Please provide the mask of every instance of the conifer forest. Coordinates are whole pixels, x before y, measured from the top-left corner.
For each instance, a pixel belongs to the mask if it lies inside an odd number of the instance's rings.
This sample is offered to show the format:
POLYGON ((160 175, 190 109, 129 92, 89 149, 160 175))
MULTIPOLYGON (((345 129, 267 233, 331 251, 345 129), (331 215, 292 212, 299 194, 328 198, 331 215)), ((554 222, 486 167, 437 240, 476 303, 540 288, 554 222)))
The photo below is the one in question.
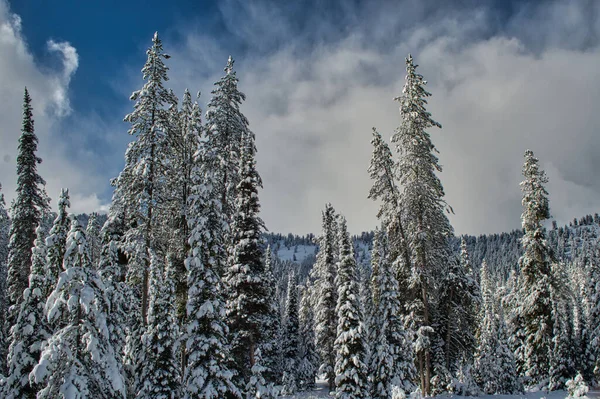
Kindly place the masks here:
POLYGON ((333 397, 341 399, 417 399, 442 395, 477 396, 563 392, 560 397, 583 397, 594 392, 600 380, 600 216, 578 215, 567 225, 552 224, 547 176, 532 149, 522 148, 521 230, 480 236, 456 235, 448 217, 454 210, 445 199, 442 169, 435 144, 442 126, 428 109, 429 90, 415 58, 407 54, 403 68, 404 86, 389 107, 400 109, 394 132, 366 131, 364 145, 372 148, 370 164, 363 165, 373 182, 367 196, 377 204, 377 229, 352 236, 346 224, 354 215, 341 215, 330 202, 313 211, 322 216, 322 229, 303 236, 270 232, 261 218, 261 176, 256 164, 258 125, 252 129, 244 113, 245 94, 238 88, 239 75, 232 57, 226 60, 221 78, 210 89, 208 106, 202 110, 198 97, 186 90, 179 98, 169 86, 170 60, 157 32, 152 38, 139 79, 139 88, 130 95, 130 111, 124 118, 132 142, 123 150, 124 168, 110 183, 114 194, 107 213, 73 214, 68 180, 57 198, 50 198, 39 164, 35 98, 24 88, 21 131, 16 160, 17 190, 10 205, 0 195, 0 397, 7 399, 255 399, 333 397))

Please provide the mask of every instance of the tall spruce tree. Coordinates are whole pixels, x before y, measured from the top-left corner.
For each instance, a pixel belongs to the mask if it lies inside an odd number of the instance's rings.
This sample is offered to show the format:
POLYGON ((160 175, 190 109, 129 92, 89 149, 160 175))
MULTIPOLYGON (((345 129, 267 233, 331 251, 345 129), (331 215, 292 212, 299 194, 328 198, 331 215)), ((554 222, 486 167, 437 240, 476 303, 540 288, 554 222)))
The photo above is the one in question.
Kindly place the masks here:
POLYGON ((282 344, 280 339, 281 331, 281 315, 277 292, 277 281, 273 273, 273 260, 270 246, 267 246, 265 258, 265 277, 267 292, 267 299, 269 307, 269 311, 267 315, 267 320, 264 327, 264 339, 261 350, 264 370, 263 375, 267 382, 271 383, 278 384, 282 381, 283 371, 281 346, 282 344))
POLYGON ((108 304, 103 283, 92 267, 85 232, 76 218, 72 216, 71 229, 68 236, 63 268, 56 286, 49 296, 45 306, 48 322, 59 326, 52 334, 42 352, 39 361, 30 374, 30 380, 43 387, 37 394, 38 399, 63 398, 83 398, 90 397, 104 399, 125 398, 125 385, 120 370, 119 362, 112 347, 106 323, 108 304))
POLYGON ((600 383, 600 262, 595 251, 595 256, 588 266, 586 271, 587 279, 587 289, 585 302, 586 326, 587 344, 585 348, 585 354, 584 375, 588 377, 588 381, 594 380, 600 383))
POLYGON ((524 362, 523 371, 529 385, 548 384, 550 359, 554 326, 552 314, 553 305, 551 295, 552 278, 551 274, 552 254, 546 240, 546 233, 542 223, 550 217, 548 195, 544 186, 548 181, 544 171, 539 168, 538 161, 531 150, 527 150, 525 154, 525 162, 523 168, 524 181, 521 183, 523 212, 521 219, 525 234, 521 240, 524 252, 519 261, 521 272, 519 292, 519 305, 516 310, 522 320, 524 333, 524 362))
POLYGON ((233 358, 242 381, 238 385, 247 384, 254 361, 254 352, 264 341, 264 327, 269 315, 268 290, 264 266, 263 250, 261 234, 265 225, 258 215, 260 208, 257 189, 262 187, 262 181, 256 169, 254 135, 248 131, 243 138, 244 144, 239 165, 240 171, 240 179, 237 189, 237 195, 231 233, 231 253, 226 278, 228 292, 227 307, 227 320, 229 324, 233 358))
POLYGON ((51 335, 51 331, 44 314, 44 307, 51 285, 46 260, 46 247, 44 240, 45 233, 39 225, 36 231, 37 237, 32 252, 32 263, 28 288, 24 291, 19 313, 16 323, 11 329, 8 357, 8 376, 4 390, 4 397, 8 399, 35 398, 39 387, 29 381, 29 374, 37 363, 44 343, 51 335))
POLYGON ((441 279, 441 284, 437 322, 439 336, 443 339, 444 344, 443 349, 444 357, 442 367, 454 376, 459 369, 460 363, 472 360, 472 356, 476 346, 476 340, 475 336, 477 325, 476 311, 480 300, 480 291, 472 272, 464 237, 461 242, 460 260, 451 260, 446 273, 441 279))
MULTIPOLYGON (((392 137, 398 156, 394 166, 394 173, 403 189, 400 195, 400 209, 405 210, 406 220, 405 224, 407 245, 412 260, 410 282, 414 292, 408 304, 410 311, 415 317, 414 323, 417 330, 426 331, 436 323, 432 316, 435 312, 436 291, 440 284, 440 278, 447 269, 452 255, 447 239, 453 235, 453 230, 445 212, 451 209, 444 200, 444 192, 441 182, 436 173, 442 170, 435 152, 437 152, 426 129, 442 126, 433 119, 425 107, 430 93, 425 90, 426 81, 416 71, 417 66, 413 62, 413 58, 409 55, 406 61, 406 77, 402 95, 396 99, 400 104, 400 111, 402 122, 392 137)), ((421 388, 425 394, 430 394, 430 381, 432 374, 432 357, 430 347, 426 346, 416 354, 421 388)))
POLYGON ((50 208, 43 188, 45 182, 37 171, 37 165, 43 161, 36 155, 38 143, 38 139, 34 132, 34 123, 30 96, 28 91, 25 87, 23 110, 23 119, 21 133, 19 140, 17 160, 17 192, 11 211, 12 220, 10 231, 7 283, 9 307, 9 323, 13 325, 18 316, 23 292, 28 284, 28 278, 31 267, 31 252, 36 236, 36 229, 41 221, 42 213, 50 208))
POLYGON ((334 346, 338 321, 336 312, 337 294, 335 279, 337 274, 335 262, 336 233, 335 220, 335 210, 331 204, 327 204, 323 213, 322 234, 319 240, 319 250, 313 270, 315 280, 315 322, 316 344, 321 363, 319 369, 319 373, 325 375, 330 391, 335 388, 335 353, 334 346))
POLYGON ((336 310, 338 318, 337 335, 335 342, 336 361, 335 366, 335 373, 336 397, 342 399, 357 399, 369 397, 367 376, 368 368, 364 362, 367 344, 358 295, 359 288, 357 272, 357 266, 347 228, 345 219, 340 217, 339 236, 340 259, 338 264, 337 285, 338 296, 336 310))
MULTIPOLYGON (((381 200, 381 205, 377 215, 387 233, 390 244, 390 258, 393 262, 397 278, 401 286, 408 287, 411 273, 411 262, 406 229, 405 227, 406 221, 400 195, 400 190, 396 180, 394 162, 390 148, 374 127, 372 131, 373 137, 371 141, 373 148, 372 157, 368 171, 373 182, 368 197, 373 200, 381 200)), ((412 295, 407 288, 400 298, 404 305, 412 295)))
MULTIPOLYGON (((213 180, 209 170, 201 168, 202 162, 196 162, 192 175, 188 222, 191 233, 189 239, 190 251, 185 264, 188 271, 187 278, 188 296, 187 307, 186 337, 187 363, 184 375, 185 399, 214 399, 226 397, 230 395, 240 398, 242 394, 232 381, 233 373, 227 367, 229 352, 227 338, 229 331, 225 321, 225 292, 219 273, 225 266, 225 249, 223 239, 223 231, 226 227, 226 221, 221 209, 221 202, 212 184, 213 180)), ((201 157, 203 153, 197 152, 196 158, 201 157)))
POLYGON ((236 201, 239 185, 243 178, 239 166, 239 160, 242 155, 242 148, 246 146, 243 137, 251 135, 247 118, 240 112, 240 106, 247 96, 238 89, 238 79, 233 68, 234 59, 230 56, 224 69, 225 74, 215 85, 215 89, 211 92, 213 96, 209 102, 206 116, 208 129, 207 133, 208 137, 207 145, 209 151, 213 152, 215 156, 210 161, 214 162, 212 166, 218 172, 215 178, 215 188, 219 191, 222 204, 222 210, 230 220, 236 211, 236 201))
POLYGON ((125 155, 125 167, 115 182, 116 187, 112 206, 121 209, 126 217, 125 247, 129 256, 129 282, 136 284, 140 292, 141 299, 140 320, 145 324, 148 307, 149 259, 148 249, 158 250, 165 246, 164 240, 159 234, 159 227, 162 223, 161 212, 170 194, 166 193, 165 174, 168 169, 164 154, 168 152, 169 113, 167 108, 177 102, 172 93, 163 86, 168 79, 167 75, 168 69, 162 60, 170 57, 163 52, 162 42, 156 32, 152 40, 152 45, 147 51, 147 60, 142 70, 143 78, 146 82, 141 89, 132 93, 131 98, 135 103, 133 112, 125 116, 124 121, 131 124, 128 133, 136 138, 130 143, 125 155))
POLYGON ((393 386, 397 386, 405 392, 413 392, 416 373, 411 340, 404 327, 399 296, 399 287, 389 257, 389 246, 386 234, 378 229, 375 236, 373 249, 374 269, 378 271, 374 276, 373 286, 378 288, 374 291, 374 306, 375 322, 372 326, 373 348, 370 368, 372 380, 372 398, 388 398, 392 393, 393 386))
POLYGON ((46 239, 48 268, 50 273, 49 277, 54 288, 60 274, 63 270, 63 261, 66 248, 66 243, 67 237, 70 227, 70 222, 67 210, 70 205, 70 199, 68 189, 62 189, 58 201, 58 212, 48 236, 46 239))
POLYGON ((285 323, 282 352, 284 359, 283 393, 287 395, 293 395, 298 389, 298 369, 299 347, 299 318, 298 297, 297 278, 293 272, 289 275, 288 282, 285 312, 285 323))
MULTIPOLYGON (((127 331, 131 324, 132 303, 135 303, 131 289, 125 281, 125 272, 119 248, 122 237, 122 220, 116 215, 110 215, 101 230, 102 251, 99 257, 98 272, 103 281, 109 306, 109 310, 106 322, 111 344, 121 368, 125 348, 127 331)), ((122 373, 128 382, 128 372, 122 367, 122 373)))
POLYGON ((98 215, 96 212, 92 212, 89 218, 88 223, 86 227, 86 235, 90 249, 90 257, 93 267, 97 267, 99 260, 101 252, 101 240, 100 233, 101 227, 98 220, 98 215))
POLYGON ((148 323, 142 339, 144 350, 144 362, 141 366, 140 389, 137 395, 137 399, 171 399, 181 397, 181 385, 180 366, 177 360, 177 349, 179 333, 178 324, 175 319, 174 284, 173 267, 169 263, 166 268, 158 255, 151 251, 148 323))
POLYGON ((8 337, 7 314, 8 309, 7 298, 7 269, 8 249, 10 225, 10 219, 5 206, 4 196, 1 192, 2 185, 0 184, 0 375, 4 375, 6 370, 6 364, 5 360, 7 355, 8 345, 8 337))
POLYGON ((310 390, 314 389, 319 365, 319 359, 315 342, 314 315, 313 302, 312 304, 313 287, 309 280, 302 289, 299 314, 299 320, 300 326, 299 335, 300 339, 299 348, 299 359, 298 372, 299 390, 310 390))

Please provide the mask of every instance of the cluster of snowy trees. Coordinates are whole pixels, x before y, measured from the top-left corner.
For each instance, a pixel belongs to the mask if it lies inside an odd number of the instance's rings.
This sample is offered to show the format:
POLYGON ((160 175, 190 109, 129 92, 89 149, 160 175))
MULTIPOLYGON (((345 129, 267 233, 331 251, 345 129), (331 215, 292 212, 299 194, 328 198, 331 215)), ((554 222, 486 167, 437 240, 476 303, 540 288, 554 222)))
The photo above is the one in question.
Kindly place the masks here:
POLYGON ((112 182, 114 192, 108 216, 77 217, 69 213, 69 190, 62 190, 53 214, 43 178, 37 173, 37 146, 30 95, 25 91, 22 133, 19 142, 17 194, 9 210, 0 195, 0 354, 1 396, 7 398, 264 398, 272 398, 314 388, 316 377, 323 377, 338 398, 391 398, 410 393, 437 394, 517 393, 530 387, 552 390, 600 381, 600 259, 597 223, 591 216, 580 222, 587 230, 556 229, 547 233, 544 223, 550 216, 545 174, 531 151, 525 152, 521 231, 495 239, 454 236, 439 174, 441 168, 428 130, 441 127, 426 109, 429 94, 411 56, 406 59, 406 81, 399 102, 401 123, 392 136, 393 151, 375 128, 372 134, 373 155, 368 170, 373 182, 368 197, 379 202, 379 229, 352 239, 344 219, 329 203, 324 207, 321 235, 300 237, 263 234, 258 191, 263 184, 256 168, 255 136, 240 108, 246 96, 240 91, 231 56, 213 91, 205 117, 187 89, 180 101, 166 86, 168 70, 161 41, 155 33, 143 70, 144 85, 132 94, 133 111, 125 117, 133 140, 126 149, 124 170, 112 182), (309 245, 314 240, 319 250, 300 263, 277 260, 270 247, 309 245), (370 243, 370 252, 356 245, 360 241, 370 243))

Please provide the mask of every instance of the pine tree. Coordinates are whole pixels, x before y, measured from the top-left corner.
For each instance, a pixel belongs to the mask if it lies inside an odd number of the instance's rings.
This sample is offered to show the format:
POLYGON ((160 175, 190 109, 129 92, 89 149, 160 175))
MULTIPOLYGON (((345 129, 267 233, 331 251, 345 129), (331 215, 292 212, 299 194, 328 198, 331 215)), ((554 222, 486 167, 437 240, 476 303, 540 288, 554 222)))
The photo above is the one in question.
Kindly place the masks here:
POLYGON ((28 277, 31 267, 31 252, 36 236, 36 228, 40 224, 42 213, 49 209, 43 188, 45 181, 37 172, 37 166, 42 160, 36 155, 38 139, 34 132, 34 125, 30 95, 25 88, 23 111, 22 133, 19 139, 17 162, 17 193, 12 208, 12 220, 10 232, 7 285, 9 306, 9 322, 11 326, 17 319, 23 292, 28 284, 28 277))
POLYGON ((589 264, 586 271, 587 277, 587 288, 585 304, 587 344, 585 350, 585 356, 586 362, 584 375, 590 383, 593 377, 596 382, 600 382, 600 262, 597 256, 589 264))
POLYGON ((265 260, 265 278, 267 293, 267 301, 269 306, 269 310, 264 328, 264 340, 261 346, 261 353, 265 370, 263 374, 266 380, 271 383, 277 384, 281 383, 283 374, 282 356, 280 334, 281 336, 281 314, 277 294, 277 282, 273 273, 273 261, 270 246, 267 246, 265 260))
POLYGON ((521 271, 520 288, 520 306, 515 310, 520 314, 523 324, 525 337, 524 344, 524 372, 530 386, 548 383, 548 369, 552 347, 553 325, 551 289, 551 271, 552 255, 546 241, 546 234, 542 222, 550 217, 549 209, 548 194, 544 186, 548 181, 544 172, 539 168, 538 160, 529 149, 525 154, 525 162, 523 168, 523 173, 525 180, 520 184, 523 195, 522 203, 523 207, 522 224, 525 233, 522 239, 524 254, 519 260, 519 264, 521 271))
POLYGON ((258 188, 262 187, 262 181, 256 169, 254 135, 249 133, 244 136, 244 145, 240 162, 240 181, 237 187, 237 195, 231 233, 232 247, 226 278, 228 292, 227 307, 227 315, 231 336, 232 353, 239 375, 245 385, 250 377, 249 372, 254 364, 254 352, 264 341, 264 327, 269 315, 268 290, 263 261, 263 251, 261 234, 265 225, 258 215, 260 207, 258 197, 258 188))
POLYGON ((8 358, 8 376, 5 387, 4 397, 8 399, 35 398, 39 388, 29 382, 29 374, 37 363, 44 343, 50 336, 51 332, 44 314, 44 306, 51 284, 49 280, 48 271, 46 263, 46 246, 43 239, 45 232, 39 226, 36 230, 37 237, 32 252, 32 265, 29 277, 29 285, 23 294, 23 298, 16 324, 11 328, 10 343, 8 358))
POLYGON ((172 300, 174 294, 173 269, 170 264, 165 268, 159 257, 152 250, 151 255, 148 321, 146 330, 142 338, 144 349, 144 362, 141 367, 141 388, 137 395, 137 399, 171 399, 181 397, 180 370, 177 358, 177 350, 179 331, 178 325, 175 319, 175 305, 172 300))
POLYGON ((273 385, 266 382, 262 374, 266 371, 266 368, 262 366, 263 362, 261 353, 259 348, 256 348, 254 355, 254 364, 251 370, 251 375, 245 389, 246 393, 245 399, 273 399, 277 398, 273 385))
POLYGON ((70 221, 68 215, 67 208, 70 207, 70 199, 68 189, 61 189, 61 193, 58 202, 58 213, 52 227, 46 240, 46 245, 48 249, 47 259, 52 287, 53 289, 60 274, 63 270, 62 266, 66 247, 67 236, 70 228, 70 221))
POLYGON ((282 351, 285 361, 283 381, 283 393, 287 395, 293 395, 298 389, 298 376, 299 338, 299 317, 297 281, 296 277, 293 273, 289 275, 286 301, 285 316, 285 324, 284 341, 282 351))
MULTIPOLYGON (((390 258, 394 263, 396 277, 402 286, 409 286, 410 270, 411 263, 405 227, 406 220, 400 197, 400 190, 395 179, 395 170, 391 150, 378 131, 374 127, 372 131, 373 136, 371 143, 373 147, 372 157, 368 171, 373 182, 368 198, 382 201, 377 215, 387 233, 390 244, 390 258)), ((403 304, 408 298, 400 297, 403 304)))
MULTIPOLYGON (((184 372, 185 399, 211 399, 222 398, 231 395, 240 398, 241 394, 232 381, 233 373, 227 368, 227 361, 229 356, 227 338, 229 330, 225 322, 225 309, 224 288, 218 272, 223 268, 225 250, 223 240, 223 233, 226 223, 221 207, 221 203, 212 185, 211 175, 201 169, 202 162, 196 162, 192 175, 188 222, 191 233, 189 240, 190 251, 185 264, 188 271, 187 280, 188 291, 186 333, 187 364, 184 372)), ((202 156, 199 152, 196 157, 202 156)))
POLYGON ((463 237, 461 245, 460 261, 451 261, 448 270, 441 279, 441 285, 437 323, 439 335, 443 338, 444 345, 443 350, 444 355, 443 366, 451 375, 455 375, 461 362, 465 360, 471 360, 476 344, 475 332, 477 327, 476 310, 480 301, 478 285, 473 277, 465 241, 463 237))
POLYGON ((367 375, 368 369, 364 362, 364 358, 366 347, 366 338, 358 296, 359 289, 357 275, 357 266, 352 249, 345 219, 341 218, 340 222, 339 235, 340 260, 338 264, 338 273, 337 278, 338 296, 336 310, 338 318, 337 335, 335 342, 336 354, 335 373, 336 397, 342 399, 356 399, 368 397, 367 375))
POLYGON ((299 357, 298 372, 299 390, 310 390, 314 389, 319 364, 319 360, 315 344, 314 315, 312 299, 313 287, 308 280, 306 285, 302 291, 300 304, 299 317, 300 326, 299 335, 300 339, 299 346, 299 357))
POLYGON ((49 339, 47 344, 42 351, 40 359, 30 375, 30 381, 41 384, 42 388, 37 395, 38 399, 66 397, 67 398, 125 398, 125 388, 119 364, 112 347, 106 323, 108 304, 103 283, 91 266, 89 249, 84 230, 73 215, 70 232, 68 236, 63 268, 56 286, 49 296, 45 306, 48 322, 60 326, 49 339))
POLYGON ((236 210, 236 200, 240 183, 243 179, 238 162, 242 155, 242 149, 245 145, 243 137, 251 135, 248 121, 240 110, 240 106, 247 96, 238 90, 238 79, 233 68, 234 61, 230 55, 224 69, 225 75, 215 84, 216 88, 211 92, 213 96, 209 102, 206 116, 208 129, 207 134, 208 138, 207 143, 208 151, 214 152, 213 169, 217 172, 215 186, 219 193, 222 204, 222 209, 229 219, 233 216, 236 210))
MULTIPOLYGON (((8 311, 7 300, 7 267, 8 249, 10 225, 10 220, 5 205, 4 195, 0 192, 0 375, 4 375, 6 370, 6 364, 5 360, 7 356, 8 344, 7 311, 8 311)), ((0 191, 2 187, 0 183, 0 191)))
POLYGON ((507 327, 508 343, 511 350, 514 354, 517 375, 524 376, 525 357, 524 352, 525 347, 524 343, 525 337, 525 332, 521 314, 517 311, 520 305, 520 292, 519 294, 520 281, 519 277, 515 271, 512 271, 506 284, 506 293, 502 301, 503 308, 507 315, 506 322, 507 327))
POLYGON ((389 259, 389 246, 386 234, 378 230, 375 235, 373 248, 374 270, 378 270, 373 279, 373 286, 378 288, 374 291, 374 313, 376 317, 372 330, 374 346, 371 359, 372 393, 372 398, 390 398, 393 386, 401 387, 405 392, 412 392, 415 387, 413 382, 416 376, 413 360, 413 355, 410 338, 404 328, 403 320, 400 314, 401 308, 399 296, 399 287, 389 259))
POLYGON ((90 248, 90 257, 93 265, 95 268, 98 264, 101 251, 101 245, 100 230, 101 228, 97 219, 99 215, 94 211, 90 216, 86 229, 86 235, 88 239, 88 243, 90 248))
MULTIPOLYGON (((130 288, 124 280, 125 275, 124 268, 120 261, 119 244, 120 246, 122 235, 122 220, 116 215, 110 215, 101 230, 102 251, 99 257, 98 272, 103 281, 105 287, 105 291, 109 306, 109 310, 106 322, 111 344, 120 366, 123 358, 127 334, 127 330, 131 323, 131 317, 132 305, 135 301, 130 288)), ((123 368, 122 375, 127 376, 126 372, 123 368)))
POLYGON ((131 100, 135 101, 133 112, 125 116, 124 121, 131 124, 128 134, 136 137, 126 151, 124 168, 115 182, 116 187, 112 206, 120 208, 126 217, 125 247, 129 255, 130 281, 138 286, 141 294, 141 322, 146 323, 148 306, 149 248, 156 250, 165 245, 164 240, 160 235, 158 230, 162 223, 161 212, 168 201, 165 184, 167 167, 164 155, 167 151, 168 142, 169 116, 168 107, 177 102, 172 93, 163 86, 168 79, 167 74, 168 69, 162 60, 170 57, 163 53, 163 45, 156 32, 151 46, 147 51, 147 60, 142 70, 143 78, 146 82, 142 88, 131 95, 131 100))
MULTIPOLYGON (((436 174, 442 170, 435 154, 436 150, 426 129, 434 127, 441 127, 426 110, 427 99, 431 94, 424 89, 426 82, 416 71, 416 67, 410 54, 406 60, 407 74, 402 96, 395 99, 399 101, 402 124, 394 133, 392 140, 396 147, 398 157, 394 165, 394 171, 403 189, 400 195, 400 208, 406 211, 406 221, 405 226, 410 259, 413 260, 410 281, 411 285, 415 291, 409 307, 415 316, 416 330, 428 331, 434 323, 432 316, 434 312, 436 289, 440 284, 439 280, 447 268, 452 255, 447 239, 453 235, 453 230, 446 215, 446 210, 451 210, 444 200, 444 191, 440 180, 436 174)), ((417 362, 419 373, 421 390, 426 394, 430 394, 430 383, 432 367, 432 356, 430 347, 424 347, 417 354, 417 362)))
POLYGON ((327 204, 323 213, 323 230, 319 242, 319 250, 313 272, 315 279, 315 291, 318 295, 315 299, 315 322, 316 344, 321 362, 319 369, 319 374, 323 374, 328 382, 330 391, 335 388, 335 356, 334 343, 336 338, 337 320, 336 306, 337 296, 335 281, 337 272, 335 264, 336 230, 334 226, 335 222, 335 211, 331 204, 327 204))

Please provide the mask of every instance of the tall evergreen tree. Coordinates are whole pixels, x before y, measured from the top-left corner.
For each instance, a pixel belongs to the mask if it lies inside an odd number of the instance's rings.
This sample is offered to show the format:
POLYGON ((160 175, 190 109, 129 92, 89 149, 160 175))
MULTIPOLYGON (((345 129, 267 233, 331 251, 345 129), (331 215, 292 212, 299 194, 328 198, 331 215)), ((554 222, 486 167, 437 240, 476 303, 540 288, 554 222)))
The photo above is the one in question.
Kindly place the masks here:
POLYGON ((552 281, 551 272, 552 254, 546 240, 546 233, 542 223, 550 217, 548 195, 544 186, 548 181, 544 171, 539 168, 538 161, 531 150, 527 150, 525 154, 525 162, 523 168, 523 173, 525 180, 521 183, 523 212, 521 217, 523 229, 525 233, 522 239, 524 254, 519 260, 521 272, 519 295, 520 306, 515 311, 520 314, 523 325, 525 337, 524 342, 524 373, 528 380, 528 385, 536 385, 548 383, 549 374, 550 356, 552 348, 553 326, 551 288, 552 281))
POLYGON ((179 333, 178 325, 175 319, 175 305, 172 299, 174 295, 173 270, 170 264, 165 268, 158 255, 151 251, 150 276, 149 306, 147 327, 142 339, 144 350, 144 362, 141 366, 140 390, 137 394, 137 399, 172 399, 181 397, 180 369, 177 359, 177 349, 179 333))
POLYGON ((307 283, 303 288, 301 296, 299 315, 300 328, 299 333, 300 340, 299 347, 299 354, 298 377, 300 390, 310 390, 314 389, 319 365, 319 359, 315 343, 314 314, 312 299, 313 287, 308 280, 307 283))
POLYGON ((336 397, 342 399, 357 399, 369 397, 367 376, 368 368, 364 362, 366 349, 366 333, 364 329, 358 296, 359 288, 358 284, 357 267, 345 221, 342 217, 340 221, 339 235, 340 260, 338 264, 338 273, 337 278, 338 296, 336 310, 338 318, 337 335, 335 342, 336 356, 335 371, 336 397))
POLYGON ((217 172, 215 186, 220 194, 223 211, 230 219, 236 211, 236 203, 237 194, 242 177, 238 162, 242 155, 242 148, 246 146, 243 137, 251 135, 247 118, 240 112, 240 106, 247 96, 238 90, 238 79, 233 68, 234 61, 230 55, 224 70, 225 74, 215 85, 215 89, 211 92, 213 96, 209 102, 206 116, 208 129, 207 133, 208 137, 207 145, 209 151, 214 152, 213 167, 217 172))
MULTIPOLYGON (((373 147, 372 157, 368 171, 373 182, 369 195, 370 199, 381 201, 378 217, 387 233, 390 244, 390 258, 394 263, 396 277, 402 286, 408 286, 411 273, 411 262, 406 229, 405 227, 406 221, 400 195, 400 190, 396 181, 394 162, 390 148, 374 127, 372 131, 373 136, 371 143, 373 147)), ((410 294, 408 289, 406 294, 399 297, 403 303, 407 301, 410 294)))
POLYGON ((265 260, 265 279, 267 291, 267 301, 269 306, 269 310, 264 328, 264 339, 261 350, 261 354, 263 361, 263 366, 265 369, 263 373, 265 380, 271 383, 278 384, 282 381, 283 373, 282 357, 280 336, 281 334, 281 314, 277 294, 277 282, 273 273, 273 263, 271 250, 270 246, 267 246, 265 260))
POLYGON ((289 275, 288 284, 285 313, 285 325, 284 340, 282 350, 285 363, 284 367, 283 386, 283 393, 289 395, 294 394, 298 389, 298 377, 299 339, 299 317, 297 279, 293 272, 289 275))
POLYGON ((7 267, 8 249, 10 225, 10 219, 5 206, 4 196, 1 192, 2 185, 0 184, 0 375, 4 375, 6 370, 6 364, 4 360, 6 359, 8 347, 8 338, 7 313, 8 309, 7 298, 7 267))
POLYGON ((59 328, 52 334, 42 352, 39 361, 30 374, 30 380, 44 387, 38 392, 37 399, 63 398, 84 398, 88 397, 109 399, 125 397, 125 385, 120 371, 119 362, 113 350, 106 324, 108 304, 103 283, 91 266, 89 249, 84 230, 73 215, 71 227, 68 237, 63 268, 56 286, 48 298, 44 309, 49 323, 56 324, 60 321, 59 328))
POLYGON ((128 133, 136 138, 130 143, 125 155, 125 167, 115 182, 116 187, 112 206, 121 208, 126 219, 125 247, 129 254, 130 280, 139 287, 141 298, 141 322, 145 324, 148 307, 149 259, 149 248, 156 250, 164 249, 164 240, 159 236, 158 227, 162 222, 160 215, 164 204, 168 203, 165 182, 165 174, 168 169, 164 155, 167 151, 168 142, 169 118, 168 106, 176 103, 173 93, 165 88, 164 84, 168 79, 167 75, 168 69, 162 60, 170 57, 163 52, 162 42, 156 32, 152 40, 153 44, 147 51, 147 60, 142 70, 143 78, 146 82, 142 88, 131 95, 131 100, 135 101, 133 112, 125 116, 124 121, 131 124, 128 133))
POLYGON ((67 237, 70 227, 70 221, 68 215, 67 208, 70 207, 70 199, 68 189, 61 189, 61 193, 58 202, 58 213, 46 241, 46 245, 48 249, 47 259, 51 282, 53 289, 58 279, 59 275, 63 270, 63 261, 66 248, 66 243, 67 237))
POLYGON ((313 272, 315 279, 315 291, 317 295, 315 299, 315 322, 316 344, 321 362, 319 373, 324 375, 329 385, 329 389, 333 390, 335 386, 335 353, 334 346, 338 321, 336 312, 337 294, 335 279, 337 274, 335 263, 336 232, 335 223, 335 211, 331 204, 327 204, 323 213, 323 227, 322 234, 319 240, 319 250, 313 272))
POLYGON ((37 363, 44 343, 50 336, 51 332, 44 314, 44 305, 51 286, 46 261, 46 246, 43 238, 46 234, 39 226, 36 230, 37 237, 32 252, 32 263, 28 288, 24 291, 19 313, 16 324, 11 328, 10 343, 8 358, 8 376, 5 387, 4 397, 8 399, 35 398, 39 387, 29 382, 29 374, 37 363))
MULTIPOLYGON (((188 223, 191 231, 189 241, 190 251, 185 263, 188 271, 187 280, 188 294, 186 332, 187 363, 184 375, 185 399, 211 399, 222 398, 231 395, 235 397, 241 397, 240 391, 232 382, 233 373, 226 367, 229 354, 227 338, 229 330, 225 322, 225 306, 224 289, 219 273, 223 268, 225 250, 223 239, 223 230, 226 226, 226 221, 221 209, 221 203, 212 185, 213 179, 201 168, 202 162, 197 162, 192 172, 192 184, 190 198, 188 223)), ((202 153, 198 152, 195 157, 200 157, 202 153)))
POLYGON ((520 393, 522 389, 518 378, 512 351, 508 347, 508 340, 503 312, 494 295, 495 287, 489 272, 489 268, 484 260, 481 267, 480 278, 481 295, 482 299, 481 308, 481 318, 479 329, 478 345, 475 354, 475 378, 483 392, 487 394, 511 394, 520 393))
POLYGON ((240 376, 245 384, 251 376, 249 372, 254 364, 254 352, 264 341, 264 328, 269 312, 268 291, 265 273, 261 233, 264 229, 264 224, 258 215, 260 207, 258 196, 258 188, 262 187, 262 181, 256 169, 254 135, 248 132, 243 138, 244 144, 240 161, 240 179, 237 189, 237 195, 231 233, 232 247, 226 278, 228 292, 227 309, 226 313, 231 335, 232 354, 240 376))
POLYGON ((95 268, 98 264, 101 252, 101 240, 100 233, 101 227, 98 221, 98 215, 95 211, 90 215, 86 229, 86 235, 88 239, 88 243, 90 248, 90 256, 92 264, 95 268))
POLYGON ((477 325, 476 311, 480 300, 480 291, 471 271, 466 244, 463 237, 461 244, 460 261, 450 261, 447 271, 441 279, 441 284, 437 325, 439 334, 442 338, 444 343, 443 351, 444 355, 443 366, 451 375, 456 375, 461 362, 471 360, 476 346, 475 334, 477 325))
POLYGON ((36 236, 36 228, 40 224, 42 213, 50 208, 43 189, 45 182, 37 172, 37 166, 42 160, 36 155, 38 139, 34 132, 34 125, 30 95, 25 88, 23 110, 23 119, 21 133, 19 140, 17 160, 17 193, 12 208, 12 221, 10 231, 7 284, 9 305, 9 323, 13 325, 17 318, 23 293, 28 284, 28 277, 31 267, 31 252, 36 236))
POLYGON ((600 382, 600 262, 597 256, 589 264, 586 272, 587 278, 587 286, 585 310, 586 318, 586 326, 587 344, 585 350, 585 370, 584 374, 590 382, 593 378, 596 382, 600 382))
MULTIPOLYGON (((448 266, 451 256, 448 238, 453 235, 453 230, 446 215, 446 210, 451 210, 444 200, 444 191, 440 180, 436 174, 442 170, 436 155, 436 150, 426 129, 442 126, 434 120, 425 107, 430 93, 425 90, 426 81, 416 71, 417 66, 413 62, 413 58, 409 55, 406 61, 406 77, 402 95, 396 99, 400 104, 401 124, 392 137, 398 156, 394 166, 394 171, 403 189, 400 195, 401 208, 406 212, 406 225, 407 246, 413 261, 410 281, 415 293, 408 306, 415 317, 416 330, 423 327, 427 330, 434 324, 433 317, 436 293, 440 278, 448 266)), ((432 369, 431 351, 427 346, 417 353, 417 361, 422 391, 426 394, 430 394, 430 382, 432 369)))
POLYGON ((262 357, 259 347, 254 352, 254 364, 251 370, 251 376, 246 386, 246 399, 275 399, 276 395, 272 384, 267 384, 262 374, 267 370, 262 366, 263 362, 262 357))
POLYGON ((374 347, 372 351, 371 367, 372 385, 372 398, 387 398, 391 395, 393 386, 399 387, 406 392, 412 392, 414 388, 414 382, 416 374, 411 340, 404 328, 399 295, 399 287, 389 259, 389 246, 386 234, 377 230, 373 250, 377 273, 374 278, 373 284, 377 288, 374 294, 375 304, 374 313, 376 317, 373 328, 374 347))
MULTIPOLYGON (((127 331, 131 324, 132 303, 135 303, 131 290, 125 281, 125 273, 124 266, 121 262, 119 248, 122 236, 122 220, 116 215, 110 215, 101 230, 102 250, 99 259, 98 272, 104 283, 105 291, 109 306, 109 310, 106 322, 111 343, 121 368, 125 348, 127 331)), ((126 369, 122 369, 123 377, 128 377, 126 369)))

